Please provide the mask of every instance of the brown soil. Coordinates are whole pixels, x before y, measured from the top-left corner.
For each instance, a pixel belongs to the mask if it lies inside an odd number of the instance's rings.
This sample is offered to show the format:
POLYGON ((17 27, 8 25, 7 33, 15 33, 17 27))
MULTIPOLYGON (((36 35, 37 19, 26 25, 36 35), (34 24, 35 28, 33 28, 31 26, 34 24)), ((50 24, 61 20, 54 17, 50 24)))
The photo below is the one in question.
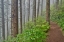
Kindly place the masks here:
POLYGON ((51 21, 50 29, 48 33, 47 42, 64 42, 64 36, 62 34, 62 30, 61 29, 56 23, 52 22, 51 21))

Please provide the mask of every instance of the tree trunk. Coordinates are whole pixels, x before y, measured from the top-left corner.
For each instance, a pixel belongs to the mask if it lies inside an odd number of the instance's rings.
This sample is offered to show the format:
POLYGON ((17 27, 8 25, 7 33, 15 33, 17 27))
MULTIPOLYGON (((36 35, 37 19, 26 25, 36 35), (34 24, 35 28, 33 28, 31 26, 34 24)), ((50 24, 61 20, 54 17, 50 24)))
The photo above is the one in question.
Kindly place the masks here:
POLYGON ((41 2, 41 17, 43 13, 43 0, 41 2))
POLYGON ((20 26, 21 30, 21 34, 22 32, 22 0, 20 0, 20 24, 21 28, 20 26))
POLYGON ((50 0, 46 0, 46 20, 50 25, 50 0))
POLYGON ((28 4, 28 22, 30 18, 30 0, 27 1, 29 1, 28 4))
POLYGON ((2 8, 1 6, 2 12, 2 35, 4 41, 5 38, 5 24, 4 20, 5 22, 4 17, 4 0, 1 0, 1 2, 2 8))
MULTIPOLYGON (((25 11, 26 13, 25 8, 25 0, 23 0, 23 4, 24 8, 23 7, 24 11, 23 15, 24 15, 23 17, 24 21, 23 19, 24 23, 23 21, 23 27, 25 28, 25 11)), ((23 30, 24 30, 24 29, 23 29, 23 30)))
POLYGON ((36 0, 33 0, 33 21, 36 22, 36 0))
POLYGON ((37 18, 39 15, 39 10, 40 0, 38 0, 38 4, 37 13, 37 18))
POLYGON ((8 27, 8 15, 9 9, 8 11, 9 7, 8 8, 9 4, 9 0, 7 0, 7 6, 6 4, 7 10, 7 38, 9 34, 8 27))
POLYGON ((11 17, 12 23, 12 31, 11 32, 13 37, 16 37, 18 33, 18 0, 11 0, 11 4, 12 2, 11 7, 11 13, 12 19, 11 17))
POLYGON ((56 0, 56 8, 58 11, 59 7, 59 0, 56 0))

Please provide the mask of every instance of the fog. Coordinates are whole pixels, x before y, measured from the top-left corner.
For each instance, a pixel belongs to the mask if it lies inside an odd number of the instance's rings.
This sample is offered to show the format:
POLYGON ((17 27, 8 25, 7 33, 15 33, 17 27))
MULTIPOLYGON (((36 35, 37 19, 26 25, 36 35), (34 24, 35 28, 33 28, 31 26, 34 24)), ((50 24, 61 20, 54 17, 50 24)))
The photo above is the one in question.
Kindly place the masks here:
MULTIPOLYGON (((9 36, 11 34, 11 0, 9 0, 9 3, 8 3, 9 5, 8 5, 8 20, 7 20, 7 7, 6 4, 7 4, 7 0, 4 0, 4 13, 5 15, 4 16, 5 16, 5 33, 6 35, 5 36, 7 37, 7 21, 8 21, 8 32, 9 32, 9 36)), ((22 12, 24 12, 22 13, 22 18, 24 19, 23 17, 24 17, 24 14, 25 14, 25 23, 27 21, 27 15, 29 14, 27 13, 27 8, 29 7, 27 5, 28 5, 28 0, 25 0, 25 7, 24 4, 22 4, 22 12), (26 8, 24 9, 24 7, 26 8)), ((2 38, 2 12, 1 12, 1 0, 0 0, 0 38, 2 38)), ((30 21, 32 19, 32 14, 33 14, 32 12, 33 12, 33 0, 30 0, 30 21)), ((43 0, 43 4, 42 5, 43 5, 43 10, 45 10, 46 9, 46 0, 43 0)), ((50 4, 53 5, 53 3, 55 3, 55 0, 50 0, 50 4), (53 1, 54 1, 54 2, 53 1)), ((38 2, 38 0, 36 1, 36 6, 37 6, 37 2, 38 2)), ((39 7, 41 7, 41 3, 40 3, 40 6, 39 7)), ((17 9, 20 10, 20 7, 17 9)), ((20 14, 19 14, 19 18, 20 18, 20 14)), ((24 0, 22 1, 24 3, 24 0)), ((42 9, 40 8, 40 10, 39 11, 42 9)), ((18 11, 20 13, 20 11, 18 11)), ((17 5, 20 6, 20 5, 17 5)), ((40 1, 41 2, 41 0, 40 1)), ((36 9, 37 10, 37 8, 36 9)), ((24 21, 23 22, 24 23, 24 21)), ((21 23, 19 22, 19 23, 21 23)), ((20 2, 19 2, 20 3, 20 2)), ((39 12, 40 13, 40 12, 39 12)), ((20 28, 20 27, 19 28, 20 28)))

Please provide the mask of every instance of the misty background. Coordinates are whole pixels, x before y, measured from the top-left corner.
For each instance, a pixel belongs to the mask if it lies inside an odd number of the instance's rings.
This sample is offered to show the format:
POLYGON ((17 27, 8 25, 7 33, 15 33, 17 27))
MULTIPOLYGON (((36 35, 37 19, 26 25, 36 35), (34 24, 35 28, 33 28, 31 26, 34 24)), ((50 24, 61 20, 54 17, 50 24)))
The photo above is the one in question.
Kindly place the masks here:
MULTIPOLYGON (((8 27, 8 35, 11 35, 11 0, 4 0, 4 11, 5 23, 5 36, 7 39, 7 27, 8 27), (7 26, 7 22, 8 22, 8 26, 7 26)), ((27 21, 28 13, 27 8, 28 10, 28 0, 25 0, 25 4, 24 5, 24 0, 22 0, 22 10, 23 14, 22 12, 22 17, 24 17, 25 14, 25 22, 28 22, 27 21)), ((0 40, 2 37, 2 16, 1 7, 2 3, 1 5, 1 0, 0 1, 0 40)), ((42 5, 41 2, 42 0, 40 0, 40 2, 39 9, 40 7, 39 11, 39 15, 41 12, 41 6, 43 5, 43 12, 46 8, 46 0, 43 0, 43 3, 42 5)), ((33 0, 30 0, 30 20, 32 20, 32 16, 33 12, 32 14, 33 10, 33 0)), ((18 1, 18 11, 19 9, 18 14, 19 12, 18 16, 19 20, 18 21, 19 26, 20 24, 20 20, 19 22, 20 18, 20 4, 19 0, 18 1)), ((50 4, 53 5, 55 2, 55 0, 50 0, 50 4)), ((37 6, 38 2, 37 4, 38 0, 37 0, 36 3, 36 10, 37 10, 37 6)), ((23 22, 24 24, 24 21, 22 21, 23 22)), ((20 25, 19 28, 20 30, 20 25)), ((35 12, 37 13, 37 11, 35 12)), ((23 19, 24 18, 22 18, 22 19, 23 19)))

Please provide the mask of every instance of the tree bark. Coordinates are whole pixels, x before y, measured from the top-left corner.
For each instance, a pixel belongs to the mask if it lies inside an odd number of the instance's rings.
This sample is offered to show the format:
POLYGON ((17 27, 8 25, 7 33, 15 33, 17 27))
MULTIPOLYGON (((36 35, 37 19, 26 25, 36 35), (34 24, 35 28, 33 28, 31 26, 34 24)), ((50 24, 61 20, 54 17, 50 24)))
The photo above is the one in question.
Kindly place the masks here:
POLYGON ((8 25, 8 15, 9 9, 8 11, 9 7, 8 8, 9 4, 9 0, 7 0, 7 6, 6 4, 7 10, 7 38, 9 36, 8 25))
POLYGON ((25 12, 26 14, 25 7, 25 0, 23 2, 24 9, 23 7, 24 11, 23 15, 24 13, 23 20, 24 18, 23 22, 24 21, 23 25, 25 29, 25 12))
POLYGON ((11 7, 11 13, 12 19, 11 17, 12 22, 12 26, 10 27, 12 27, 12 31, 11 32, 13 37, 16 37, 18 33, 18 0, 11 0, 11 4, 12 2, 11 7))
POLYGON ((36 0, 33 0, 33 21, 36 22, 36 0))
POLYGON ((29 1, 28 4, 28 22, 30 18, 30 0, 27 1, 29 1))
POLYGON ((59 0, 56 0, 56 8, 58 11, 59 7, 59 0))
POLYGON ((22 32, 22 0, 20 0, 20 24, 21 28, 20 26, 21 30, 21 34, 22 32))
POLYGON ((41 17, 43 13, 43 0, 41 2, 41 17))
POLYGON ((40 0, 38 0, 38 4, 37 13, 37 18, 39 15, 39 10, 40 0))
POLYGON ((50 25, 50 0, 46 0, 46 20, 50 25))
POLYGON ((2 8, 1 12, 2 10, 2 36, 4 41, 5 39, 5 25, 4 14, 4 0, 1 0, 1 6, 2 4, 1 10, 2 8))

